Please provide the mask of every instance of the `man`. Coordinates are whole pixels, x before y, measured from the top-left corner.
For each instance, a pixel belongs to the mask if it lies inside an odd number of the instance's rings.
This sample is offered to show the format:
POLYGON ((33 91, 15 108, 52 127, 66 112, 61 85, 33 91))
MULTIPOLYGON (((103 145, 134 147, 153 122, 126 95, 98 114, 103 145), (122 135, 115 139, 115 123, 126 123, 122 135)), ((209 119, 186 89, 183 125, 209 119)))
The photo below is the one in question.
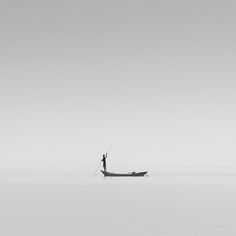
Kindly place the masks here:
POLYGON ((102 159, 104 171, 106 171, 106 164, 107 152, 106 155, 103 155, 103 159, 102 159))

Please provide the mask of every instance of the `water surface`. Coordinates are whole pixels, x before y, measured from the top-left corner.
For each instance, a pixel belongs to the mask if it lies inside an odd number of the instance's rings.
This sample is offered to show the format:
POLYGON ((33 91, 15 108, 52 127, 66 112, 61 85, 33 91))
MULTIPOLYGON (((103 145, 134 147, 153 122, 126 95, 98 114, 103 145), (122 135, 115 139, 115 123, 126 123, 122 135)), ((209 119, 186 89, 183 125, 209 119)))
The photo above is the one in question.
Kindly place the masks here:
POLYGON ((163 235, 167 236, 186 235, 236 235, 236 229, 235 223, 236 217, 236 178, 232 176, 181 176, 159 175, 142 178, 109 178, 105 179, 99 175, 94 177, 72 175, 74 176, 22 176, 3 178, 0 182, 1 191, 0 200, 0 234, 10 236, 36 236, 89 235, 141 235, 163 235))

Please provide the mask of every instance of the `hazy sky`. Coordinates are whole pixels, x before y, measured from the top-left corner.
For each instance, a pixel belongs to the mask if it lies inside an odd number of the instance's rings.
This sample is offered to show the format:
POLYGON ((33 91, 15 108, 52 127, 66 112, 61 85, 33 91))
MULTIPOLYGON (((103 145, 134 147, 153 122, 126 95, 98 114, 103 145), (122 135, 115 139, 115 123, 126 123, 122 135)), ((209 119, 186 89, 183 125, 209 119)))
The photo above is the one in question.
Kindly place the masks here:
POLYGON ((0 140, 0 169, 12 171, 53 171, 68 170, 93 172, 102 154, 113 143, 115 144, 108 163, 108 169, 141 169, 154 170, 156 166, 212 166, 217 165, 236 166, 236 152, 235 148, 236 134, 236 30, 236 1, 176 1, 172 0, 152 1, 74 1, 70 0, 64 1, 37 0, 31 1, 1 0, 0 5, 0 140))

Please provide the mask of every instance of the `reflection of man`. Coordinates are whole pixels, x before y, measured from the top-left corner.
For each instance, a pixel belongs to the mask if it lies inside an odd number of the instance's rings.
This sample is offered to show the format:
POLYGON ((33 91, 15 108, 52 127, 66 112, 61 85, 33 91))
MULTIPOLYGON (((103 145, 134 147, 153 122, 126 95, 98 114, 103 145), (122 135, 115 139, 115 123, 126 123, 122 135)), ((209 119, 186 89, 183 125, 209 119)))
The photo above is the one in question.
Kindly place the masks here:
POLYGON ((107 152, 106 155, 103 155, 103 159, 102 159, 104 171, 106 171, 106 164, 107 152))

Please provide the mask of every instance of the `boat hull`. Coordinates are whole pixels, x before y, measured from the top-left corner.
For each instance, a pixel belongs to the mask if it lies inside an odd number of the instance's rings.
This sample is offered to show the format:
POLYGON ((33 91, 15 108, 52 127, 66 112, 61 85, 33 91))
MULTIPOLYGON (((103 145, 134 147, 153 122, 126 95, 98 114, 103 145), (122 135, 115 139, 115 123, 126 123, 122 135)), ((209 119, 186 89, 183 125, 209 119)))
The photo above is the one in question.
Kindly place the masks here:
POLYGON ((101 171, 105 177, 142 177, 146 175, 147 173, 147 171, 141 172, 134 172, 125 174, 119 173, 114 173, 101 170, 101 171))

